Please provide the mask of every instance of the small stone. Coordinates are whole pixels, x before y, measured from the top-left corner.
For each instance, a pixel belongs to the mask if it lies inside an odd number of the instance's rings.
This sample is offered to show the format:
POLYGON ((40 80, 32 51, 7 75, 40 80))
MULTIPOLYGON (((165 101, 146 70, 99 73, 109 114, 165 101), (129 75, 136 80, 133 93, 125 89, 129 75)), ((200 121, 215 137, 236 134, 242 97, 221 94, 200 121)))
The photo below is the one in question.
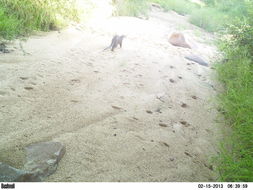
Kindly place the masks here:
POLYGON ((149 110, 146 110, 147 113, 152 114, 153 112, 149 110))

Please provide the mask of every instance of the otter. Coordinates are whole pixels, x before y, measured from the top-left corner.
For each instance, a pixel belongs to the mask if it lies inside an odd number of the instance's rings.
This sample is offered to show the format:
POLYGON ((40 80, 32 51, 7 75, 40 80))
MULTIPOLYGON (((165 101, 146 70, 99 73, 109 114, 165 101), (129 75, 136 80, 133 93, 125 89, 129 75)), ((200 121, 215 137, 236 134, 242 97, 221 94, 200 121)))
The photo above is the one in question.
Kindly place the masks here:
POLYGON ((115 47, 116 48, 119 44, 121 49, 122 45, 123 38, 127 37, 124 35, 118 36, 120 35, 115 35, 112 39, 112 41, 110 45, 111 46, 109 46, 103 50, 106 50, 111 48, 111 51, 114 51, 115 47))

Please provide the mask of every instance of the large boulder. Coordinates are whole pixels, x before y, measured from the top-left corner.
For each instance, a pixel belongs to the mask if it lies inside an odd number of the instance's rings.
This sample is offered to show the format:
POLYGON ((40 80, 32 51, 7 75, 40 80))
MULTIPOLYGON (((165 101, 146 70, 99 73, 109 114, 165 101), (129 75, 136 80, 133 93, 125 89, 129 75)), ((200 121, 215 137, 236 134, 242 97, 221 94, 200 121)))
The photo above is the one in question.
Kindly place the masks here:
POLYGON ((173 32, 169 38, 169 41, 172 45, 185 48, 189 48, 191 49, 190 45, 186 42, 184 35, 182 33, 178 33, 174 32, 174 34, 173 32))
POLYGON ((65 148, 61 143, 57 142, 40 142, 42 143, 38 143, 30 145, 26 148, 26 162, 24 166, 23 170, 17 169, 1 162, 0 163, 0 181, 5 182, 31 182, 42 181, 48 176, 54 173, 56 170, 59 162, 65 153, 65 148))
POLYGON ((46 177, 54 173, 56 170, 59 162, 65 153, 65 148, 61 143, 57 142, 40 142, 42 143, 33 144, 27 147, 26 148, 27 157, 26 158, 27 160, 24 167, 25 170, 34 173, 41 182, 45 177, 46 177))
POLYGON ((0 182, 24 182, 33 181, 37 181, 39 180, 35 175, 30 172, 14 168, 4 163, 0 162, 0 182))

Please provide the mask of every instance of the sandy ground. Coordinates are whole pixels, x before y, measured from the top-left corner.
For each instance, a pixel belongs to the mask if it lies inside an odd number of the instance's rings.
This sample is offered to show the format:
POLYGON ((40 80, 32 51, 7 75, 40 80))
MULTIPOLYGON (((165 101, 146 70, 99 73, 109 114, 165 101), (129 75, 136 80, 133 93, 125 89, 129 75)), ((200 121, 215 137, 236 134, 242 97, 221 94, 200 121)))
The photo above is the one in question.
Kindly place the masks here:
POLYGON ((29 144, 37 142, 50 140, 62 142, 66 147, 66 153, 61 161, 55 174, 50 176, 46 181, 198 181, 215 181, 217 176, 210 164, 210 159, 217 154, 217 139, 219 132, 216 121, 216 112, 214 102, 217 86, 212 79, 214 70, 186 60, 184 56, 192 52, 202 56, 210 62, 217 54, 216 48, 212 45, 213 39, 212 35, 188 23, 186 18, 173 12, 165 13, 154 10, 148 20, 128 17, 109 18, 102 21, 98 19, 84 26, 79 25, 60 32, 41 33, 29 38, 27 42, 22 42, 22 51, 18 42, 13 42, 14 52, 0 55, 0 161, 4 162, 16 167, 21 167, 24 159, 23 148, 29 144), (193 49, 186 49, 173 46, 169 44, 168 39, 169 34, 174 31, 179 31, 185 34, 193 49), (117 49, 113 52, 101 50, 110 44, 113 33, 126 34, 122 49, 117 49))

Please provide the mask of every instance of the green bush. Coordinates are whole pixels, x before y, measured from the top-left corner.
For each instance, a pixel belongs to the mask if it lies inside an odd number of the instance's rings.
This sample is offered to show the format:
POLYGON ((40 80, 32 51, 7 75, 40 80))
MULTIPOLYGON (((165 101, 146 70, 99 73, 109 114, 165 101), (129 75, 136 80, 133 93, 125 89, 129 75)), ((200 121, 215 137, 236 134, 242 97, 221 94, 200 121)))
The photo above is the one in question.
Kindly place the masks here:
POLYGON ((250 53, 246 47, 236 47, 230 46, 229 48, 224 45, 226 56, 228 61, 223 64, 219 64, 217 68, 220 81, 225 84, 225 91, 219 97, 219 101, 228 125, 232 130, 230 134, 225 134, 225 138, 221 150, 221 154, 218 159, 218 168, 220 175, 222 181, 253 181, 253 109, 253 73, 252 60, 250 57, 250 53))
POLYGON ((22 29, 22 23, 16 18, 12 16, 7 16, 6 14, 6 10, 2 7, 0 7, 0 37, 2 36, 3 38, 10 39, 14 37, 16 35, 21 33, 22 29))
POLYGON ((148 7, 147 0, 117 0, 113 2, 116 8, 116 12, 115 10, 114 15, 121 16, 137 16, 135 17, 142 15, 147 15, 148 7))
POLYGON ((252 14, 252 9, 250 9, 253 5, 252 3, 245 15, 245 19, 238 21, 237 16, 234 20, 234 24, 230 24, 226 29, 226 31, 220 41, 220 50, 225 53, 226 62, 222 64, 217 65, 219 80, 225 84, 225 91, 220 95, 219 99, 220 105, 224 111, 224 114, 229 127, 231 125, 231 134, 225 136, 221 150, 221 154, 218 159, 218 168, 222 181, 242 181, 253 182, 253 46, 252 42, 253 38, 253 24, 251 19, 248 15, 252 14))
POLYGON ((192 12, 190 16, 190 21, 191 23, 200 27, 210 32, 212 32, 219 31, 224 29, 227 23, 231 22, 229 16, 221 12, 214 8, 203 8, 196 11, 192 12))
POLYGON ((164 10, 169 11, 167 10, 172 10, 178 12, 178 13, 183 15, 190 14, 196 10, 197 7, 198 6, 186 0, 148 0, 151 2, 159 4, 164 10))
POLYGON ((3 20, 1 20, 1 26, 0 30, 2 35, 12 37, 21 33, 26 33, 32 30, 43 30, 45 31, 58 28, 64 26, 68 20, 78 20, 78 12, 75 6, 75 0, 0 0, 0 8, 3 20), (21 31, 16 31, 18 27, 21 31))

